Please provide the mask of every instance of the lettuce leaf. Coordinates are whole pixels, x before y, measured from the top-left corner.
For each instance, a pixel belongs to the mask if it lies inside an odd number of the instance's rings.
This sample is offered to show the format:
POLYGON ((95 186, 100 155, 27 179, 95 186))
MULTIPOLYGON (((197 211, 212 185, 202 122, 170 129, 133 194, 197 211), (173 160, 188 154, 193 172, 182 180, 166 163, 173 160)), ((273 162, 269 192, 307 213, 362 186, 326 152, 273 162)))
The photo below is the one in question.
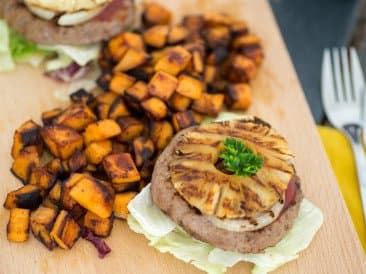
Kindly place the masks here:
POLYGON ((323 222, 323 216, 320 210, 305 198, 301 204, 298 217, 294 220, 294 224, 292 228, 289 232, 276 246, 265 249, 265 252, 260 254, 244 254, 226 251, 195 239, 192 237, 179 226, 171 221, 162 211, 153 204, 151 197, 150 186, 146 186, 130 203, 128 207, 130 211, 128 218, 128 224, 131 229, 137 233, 143 234, 150 242, 150 245, 162 252, 169 252, 177 258, 194 265, 198 268, 211 274, 218 274, 225 273, 226 269, 241 261, 254 263, 253 274, 265 274, 298 257, 298 253, 307 247, 323 222))
POLYGON ((9 71, 13 69, 15 65, 12 58, 9 43, 9 30, 5 21, 1 20, 0 21, 0 71, 9 71))

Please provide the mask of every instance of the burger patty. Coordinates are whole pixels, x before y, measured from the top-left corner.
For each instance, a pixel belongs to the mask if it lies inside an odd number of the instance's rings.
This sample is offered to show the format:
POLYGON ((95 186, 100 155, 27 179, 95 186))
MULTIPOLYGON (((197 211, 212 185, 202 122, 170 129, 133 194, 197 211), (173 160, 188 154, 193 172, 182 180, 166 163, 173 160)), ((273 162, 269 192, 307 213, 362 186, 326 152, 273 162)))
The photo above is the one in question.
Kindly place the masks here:
POLYGON ((216 227, 208 218, 189 205, 179 194, 175 189, 170 179, 169 163, 171 162, 174 148, 177 142, 181 139, 184 134, 194 128, 189 128, 178 133, 157 160, 151 182, 152 197, 155 204, 175 222, 191 235, 197 239, 223 249, 236 252, 247 253, 259 253, 268 247, 273 246, 283 238, 291 228, 294 220, 298 215, 299 207, 303 197, 298 178, 296 185, 297 186, 295 198, 289 207, 282 213, 278 219, 269 225, 257 231, 235 232, 216 227))
POLYGON ((30 41, 40 44, 51 45, 55 44, 72 45, 83 45, 95 43, 108 39, 120 33, 132 25, 134 21, 135 9, 133 4, 133 0, 115 0, 101 12, 101 14, 89 21, 79 25, 68 27, 63 27, 59 26, 53 21, 48 21, 37 17, 31 13, 27 7, 18 0, 0 0, 0 14, 8 23, 11 27, 24 36, 30 41))

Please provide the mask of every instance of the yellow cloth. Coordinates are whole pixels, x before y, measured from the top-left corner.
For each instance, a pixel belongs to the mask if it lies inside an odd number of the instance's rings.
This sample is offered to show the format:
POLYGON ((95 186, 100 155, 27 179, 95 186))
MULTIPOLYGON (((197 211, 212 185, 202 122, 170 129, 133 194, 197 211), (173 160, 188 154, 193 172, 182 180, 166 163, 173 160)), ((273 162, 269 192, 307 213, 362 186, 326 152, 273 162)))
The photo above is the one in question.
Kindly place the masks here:
POLYGON ((337 179, 341 190, 354 224, 360 240, 365 252, 366 252, 366 227, 363 218, 363 214, 357 179, 357 175, 353 156, 352 149, 345 135, 339 131, 333 128, 322 126, 318 126, 318 131, 322 140, 337 179))

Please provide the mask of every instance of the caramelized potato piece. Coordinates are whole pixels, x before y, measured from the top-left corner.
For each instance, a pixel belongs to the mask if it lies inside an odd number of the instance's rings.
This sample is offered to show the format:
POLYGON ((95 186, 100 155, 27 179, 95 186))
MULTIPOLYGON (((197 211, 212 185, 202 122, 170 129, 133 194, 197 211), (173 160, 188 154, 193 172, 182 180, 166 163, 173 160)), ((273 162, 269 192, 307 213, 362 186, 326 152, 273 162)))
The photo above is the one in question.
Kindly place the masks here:
POLYGON ((76 151, 70 158, 68 161, 68 168, 70 173, 76 172, 80 170, 86 166, 87 164, 87 159, 85 153, 82 151, 76 151))
POLYGON ((11 172, 17 177, 25 183, 28 179, 30 175, 32 168, 39 166, 40 161, 39 156, 37 152, 37 148, 34 146, 28 146, 30 147, 25 147, 15 158, 11 168, 11 172))
MULTIPOLYGON (((128 71, 128 74, 133 77, 138 81, 148 82, 153 72, 154 72, 153 67, 147 64, 148 65, 141 66, 128 71)), ((149 60, 151 60, 151 55, 150 58, 149 60)))
POLYGON ((110 82, 109 87, 110 90, 115 93, 122 95, 124 94, 125 90, 132 86, 136 80, 136 79, 129 75, 124 73, 118 72, 119 73, 115 73, 110 82))
POLYGON ((113 207, 114 216, 117 218, 123 219, 127 219, 127 217, 129 213, 129 211, 127 207, 128 203, 138 194, 135 192, 126 192, 124 193, 120 193, 116 194, 113 207))
POLYGON ((87 105, 83 104, 73 104, 64 111, 54 120, 54 124, 57 124, 67 126, 76 130, 77 131, 81 131, 85 129, 88 125, 96 121, 97 119, 95 115, 87 105))
POLYGON ((56 177, 48 172, 43 168, 39 167, 34 167, 31 172, 29 180, 29 184, 36 185, 40 187, 45 190, 49 190, 54 184, 56 180, 56 177))
POLYGON ((29 120, 24 123, 15 131, 13 139, 13 143, 11 155, 14 158, 19 155, 23 148, 27 146, 36 146, 38 150, 38 151, 41 155, 42 149, 42 139, 40 135, 40 131, 41 127, 31 120, 29 120))
POLYGON ((72 103, 77 104, 84 104, 89 106, 89 107, 93 106, 95 102, 95 99, 92 93, 86 91, 86 90, 82 88, 70 94, 70 96, 69 96, 72 103))
POLYGON ((144 109, 149 118, 156 120, 160 120, 166 117, 168 113, 168 109, 164 102, 160 99, 156 97, 152 97, 146 100, 141 103, 142 108, 144 109))
POLYGON ((145 52, 137 49, 131 48, 127 50, 127 51, 119 62, 114 68, 113 70, 117 72, 124 72, 130 70, 134 68, 142 65, 148 61, 149 59, 149 55, 145 52))
POLYGON ((63 169, 62 161, 58 158, 54 158, 44 165, 44 169, 49 173, 55 176, 56 177, 63 177, 65 176, 67 171, 63 169))
POLYGON ((150 27, 150 26, 159 25, 169 25, 171 21, 171 12, 161 5, 157 3, 148 3, 144 4, 144 10, 142 16, 142 20, 145 26, 150 27))
POLYGON ((124 101, 122 97, 117 97, 110 107, 109 109, 108 116, 111 119, 116 119, 119 117, 126 116, 130 115, 130 113, 126 106, 124 101))
POLYGON ((43 201, 41 205, 43 207, 49 208, 54 210, 58 212, 59 211, 59 207, 48 198, 46 197, 43 201))
POLYGON ((115 61, 119 61, 123 56, 129 48, 139 49, 140 50, 144 50, 144 44, 141 36, 138 34, 133 33, 129 32, 124 32, 119 35, 115 37, 108 42, 108 48, 110 53, 112 57, 115 61))
POLYGON ((177 87, 178 83, 178 82, 177 78, 163 71, 157 71, 150 81, 148 85, 148 89, 149 93, 153 96, 159 97, 161 99, 167 102, 172 95, 177 87))
POLYGON ((56 245, 50 234, 52 228, 56 220, 57 215, 57 211, 51 208, 41 206, 35 211, 31 214, 30 223, 31 229, 34 236, 38 240, 50 250, 52 250, 56 245))
POLYGON ((204 22, 205 26, 211 27, 222 26, 229 26, 234 22, 233 18, 226 14, 221 12, 208 12, 204 14, 204 22))
POLYGON ((98 78, 96 81, 98 87, 104 91, 109 91, 109 85, 113 75, 112 74, 110 70, 102 72, 102 73, 98 78))
POLYGON ((90 144, 92 142, 105 140, 116 136, 120 134, 121 130, 119 126, 116 121, 109 119, 105 119, 107 120, 100 120, 88 126, 83 134, 84 138, 86 144, 90 144))
POLYGON ((194 51, 192 54, 193 66, 194 71, 197 73, 201 74, 204 70, 204 65, 203 60, 201 55, 198 51, 194 51))
POLYGON ((183 111, 187 110, 190 105, 192 101, 191 99, 176 92, 175 92, 170 99, 169 104, 174 110, 179 111, 183 111))
POLYGON ((101 237, 105 237, 109 236, 113 226, 113 213, 110 217, 106 218, 102 218, 95 214, 90 211, 89 211, 85 214, 84 219, 84 227, 88 228, 89 229, 96 235, 101 237))
POLYGON ((228 59, 226 66, 225 71, 226 78, 230 81, 235 82, 240 82, 244 83, 254 78, 257 72, 257 68, 255 63, 250 59, 246 57, 243 55, 238 54, 228 59))
POLYGON ((155 145, 155 147, 159 150, 161 150, 165 148, 169 143, 173 137, 173 133, 174 134, 172 125, 167 121, 159 121, 157 122, 153 122, 151 127, 150 136, 155 145))
POLYGON ((179 43, 183 41, 188 37, 189 33, 187 29, 185 27, 181 26, 172 26, 170 29, 168 36, 168 43, 170 44, 174 44, 179 43))
POLYGON ((112 141, 112 150, 111 154, 118 154, 127 152, 129 149, 128 145, 124 143, 120 143, 116 141, 112 141))
POLYGON ((42 202, 42 189, 38 186, 29 184, 22 187, 18 189, 8 193, 4 204, 4 207, 8 209, 15 208, 21 208, 33 210, 37 208, 42 202))
POLYGON ((124 96, 125 99, 127 104, 135 109, 139 109, 140 107, 139 105, 141 102, 149 97, 148 85, 142 81, 138 81, 131 87, 126 90, 124 96))
POLYGON ((85 150, 85 154, 87 158, 88 162, 96 165, 102 162, 104 158, 112 152, 112 141, 108 140, 102 140, 104 141, 99 141, 90 143, 86 148, 85 150))
POLYGON ((192 107, 192 109, 202 114, 212 116, 217 116, 221 110, 223 105, 224 99, 224 95, 222 94, 212 94, 202 93, 202 95, 199 99, 194 101, 192 107))
POLYGON ((171 48, 164 53, 163 57, 161 57, 155 65, 154 70, 155 68, 155 72, 160 70, 168 73, 174 76, 175 76, 185 69, 189 63, 191 59, 191 53, 181 46, 176 46, 171 48))
POLYGON ((208 65, 217 66, 221 66, 221 65, 226 59, 229 55, 229 52, 227 48, 222 46, 215 48, 211 53, 211 54, 207 56, 206 61, 206 62, 208 65))
POLYGON ((138 167, 142 166, 144 162, 152 157, 155 151, 154 142, 150 139, 142 136, 133 140, 133 147, 135 158, 135 162, 138 167))
POLYGON ((51 238, 57 243, 57 245, 63 249, 71 249, 80 236, 80 227, 72 217, 65 210, 61 210, 57 217, 55 222, 50 233, 51 238))
POLYGON ((96 97, 96 101, 98 105, 103 104, 111 105, 116 99, 119 95, 115 93, 111 92, 104 92, 96 97))
POLYGON ((110 109, 111 105, 109 104, 103 103, 98 105, 97 106, 97 114, 99 119, 102 120, 108 119, 110 109))
POLYGON ((243 55, 252 60, 257 64, 255 65, 260 65, 264 59, 264 55, 263 50, 260 39, 255 35, 254 34, 250 34, 248 35, 240 36, 235 39, 232 43, 232 47, 242 53, 243 55))
POLYGON ((56 182, 51 189, 48 195, 48 199, 55 204, 58 204, 60 201, 61 197, 62 185, 61 181, 56 181, 56 182))
POLYGON ((131 154, 127 153, 122 153, 120 154, 113 154, 108 156, 104 158, 103 162, 103 166, 106 173, 109 178, 113 184, 121 184, 132 183, 136 182, 140 180, 140 176, 138 171, 133 160, 132 159, 131 154))
POLYGON ((204 33, 205 39, 207 42, 208 46, 212 49, 214 49, 218 47, 224 47, 228 46, 231 37, 230 36, 230 31, 228 27, 220 26, 216 27, 207 28, 204 33))
POLYGON ((12 208, 10 211, 10 215, 8 224, 7 225, 7 237, 8 241, 13 242, 23 242, 27 241, 29 236, 30 216, 30 210, 26 209, 18 208, 12 208))
POLYGON ((41 116, 42 121, 44 126, 49 125, 51 125, 52 124, 54 119, 56 118, 61 114, 62 110, 61 108, 56 108, 51 110, 43 112, 41 116))
POLYGON ((112 213, 114 197, 115 193, 110 183, 103 181, 97 179, 90 176, 85 176, 72 187, 69 194, 76 202, 86 209, 92 212, 102 218, 106 218, 110 217, 112 213))
POLYGON ((225 102, 227 106, 231 109, 238 110, 246 110, 251 104, 252 100, 252 96, 251 89, 249 85, 245 83, 240 83, 242 84, 233 84, 228 87, 225 98, 225 102))
POLYGON ((202 93, 204 89, 203 83, 196 79, 188 76, 186 75, 180 75, 178 79, 178 84, 177 89, 176 91, 180 94, 194 100, 196 100, 200 98, 202 93))
POLYGON ((165 46, 167 42, 168 38, 169 28, 168 26, 160 25, 156 26, 154 26, 148 29, 144 32, 143 37, 145 44, 156 48, 161 48, 165 46))
POLYGON ((60 201, 63 208, 67 210, 72 210, 72 209, 76 204, 76 203, 70 195, 70 191, 72 188, 74 186, 82 179, 88 176, 89 175, 78 173, 74 173, 62 184, 61 191, 61 196, 60 201))
POLYGON ((203 15, 197 14, 190 14, 192 15, 188 15, 184 16, 182 21, 184 26, 188 29, 189 32, 195 34, 195 33, 199 33, 202 29, 204 25, 204 19, 203 15))
POLYGON ((132 117, 122 117, 118 119, 117 120, 117 124, 118 123, 121 129, 121 133, 117 138, 118 141, 123 142, 128 142, 139 136, 143 133, 144 129, 145 128, 143 123, 137 119, 132 117))
POLYGON ((245 35, 249 32, 247 24, 243 21, 234 21, 230 26, 230 30, 233 37, 245 35))
POLYGON ((193 112, 190 110, 187 111, 174 113, 172 117, 172 123, 176 132, 180 131, 181 130, 192 126, 197 125, 193 112))
POLYGON ((49 125, 51 126, 46 126, 41 129, 41 135, 46 145, 54 156, 60 158, 64 160, 68 159, 76 151, 82 149, 83 145, 83 138, 78 132, 71 128, 61 125, 49 125))
POLYGON ((205 68, 204 75, 204 79, 205 83, 210 83, 214 81, 216 77, 217 69, 215 66, 210 65, 206 65, 205 68))

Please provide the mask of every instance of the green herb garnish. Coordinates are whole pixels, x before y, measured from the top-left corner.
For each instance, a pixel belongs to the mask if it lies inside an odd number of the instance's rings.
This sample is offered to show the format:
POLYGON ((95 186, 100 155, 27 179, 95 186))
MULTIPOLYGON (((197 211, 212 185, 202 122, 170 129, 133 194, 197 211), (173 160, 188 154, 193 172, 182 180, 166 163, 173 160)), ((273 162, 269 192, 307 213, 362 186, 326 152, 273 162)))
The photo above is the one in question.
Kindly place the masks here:
POLYGON ((257 155, 248 147, 241 141, 233 138, 226 138, 223 143, 225 148, 225 150, 220 154, 220 158, 223 159, 223 163, 226 169, 231 172, 234 172, 235 175, 242 176, 250 176, 255 174, 263 165, 263 159, 257 155))

